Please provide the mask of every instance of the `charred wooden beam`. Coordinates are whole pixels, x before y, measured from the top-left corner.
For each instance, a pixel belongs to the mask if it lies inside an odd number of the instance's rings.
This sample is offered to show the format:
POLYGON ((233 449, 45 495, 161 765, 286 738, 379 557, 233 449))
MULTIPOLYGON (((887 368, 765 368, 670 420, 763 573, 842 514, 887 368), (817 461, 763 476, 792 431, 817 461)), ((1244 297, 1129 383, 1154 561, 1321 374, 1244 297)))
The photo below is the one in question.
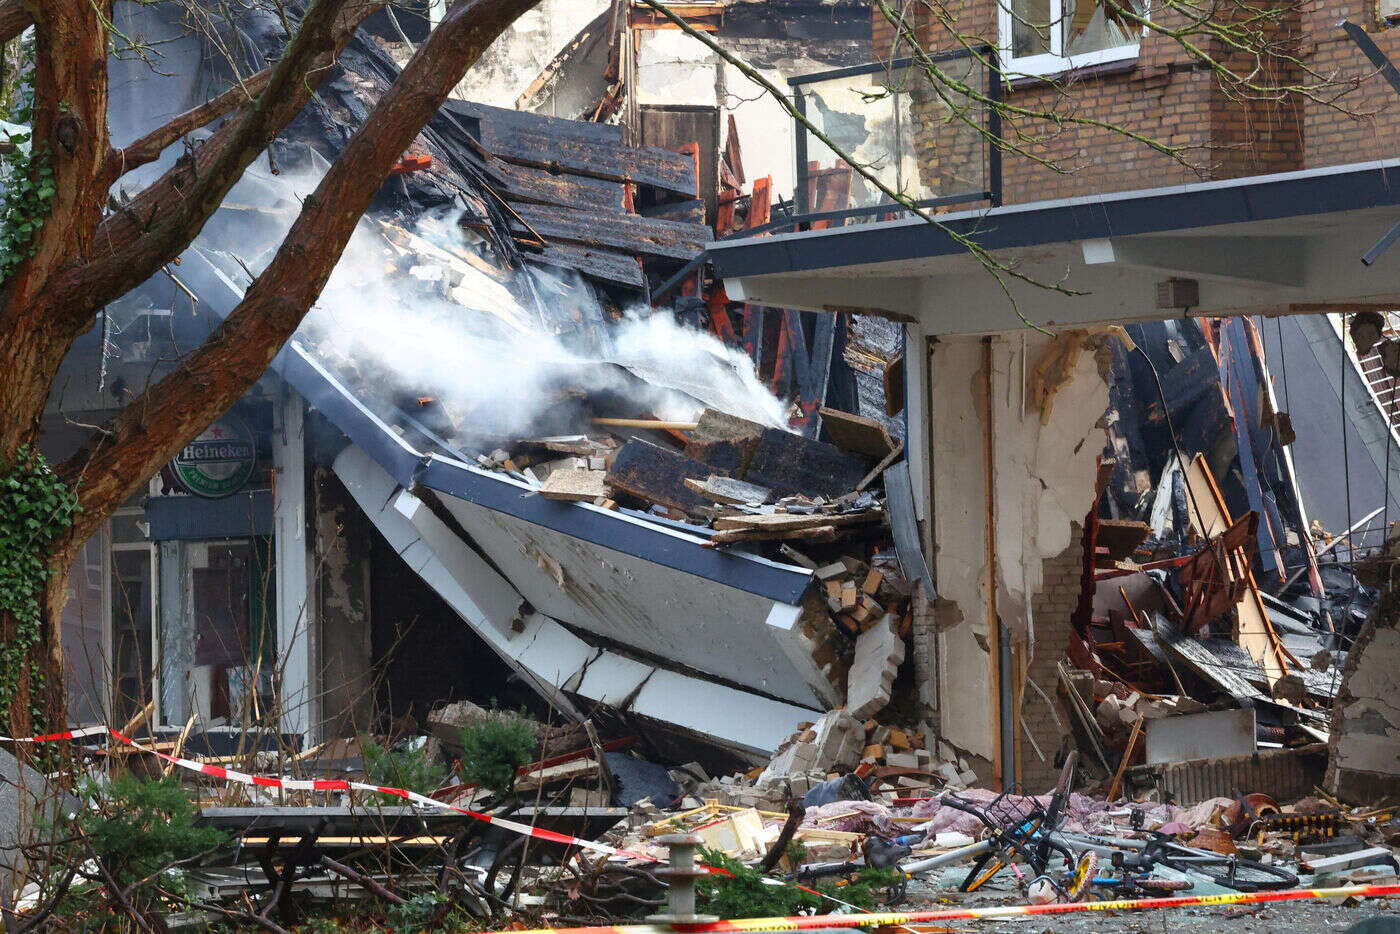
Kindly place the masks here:
POLYGON ((649 218, 631 214, 607 213, 523 204, 517 207, 521 217, 531 228, 550 241, 562 241, 592 248, 603 247, 635 253, 685 261, 699 253, 709 238, 708 229, 699 225, 649 218))
POLYGON ((694 165, 689 157, 658 148, 625 146, 620 127, 583 121, 574 121, 494 108, 463 101, 449 101, 444 109, 451 113, 480 121, 481 145, 488 151, 506 161, 556 172, 566 172, 615 181, 647 185, 682 197, 694 197, 696 189, 694 165))
POLYGON ((632 438, 619 450, 606 477, 606 484, 614 490, 643 501, 693 514, 703 515, 712 508, 711 502, 686 487, 685 479, 705 479, 714 471, 710 466, 639 438, 632 438))

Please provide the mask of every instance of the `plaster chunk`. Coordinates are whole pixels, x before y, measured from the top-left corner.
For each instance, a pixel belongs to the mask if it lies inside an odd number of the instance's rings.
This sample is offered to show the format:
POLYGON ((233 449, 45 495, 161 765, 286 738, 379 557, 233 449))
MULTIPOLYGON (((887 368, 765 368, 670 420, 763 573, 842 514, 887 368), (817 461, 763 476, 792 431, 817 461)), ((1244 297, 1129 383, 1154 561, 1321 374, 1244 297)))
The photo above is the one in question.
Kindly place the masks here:
POLYGON ((905 657, 905 645, 897 630, 894 616, 886 615, 875 625, 857 638, 854 661, 848 674, 847 708, 855 719, 866 719, 884 708, 889 702, 894 680, 905 657))

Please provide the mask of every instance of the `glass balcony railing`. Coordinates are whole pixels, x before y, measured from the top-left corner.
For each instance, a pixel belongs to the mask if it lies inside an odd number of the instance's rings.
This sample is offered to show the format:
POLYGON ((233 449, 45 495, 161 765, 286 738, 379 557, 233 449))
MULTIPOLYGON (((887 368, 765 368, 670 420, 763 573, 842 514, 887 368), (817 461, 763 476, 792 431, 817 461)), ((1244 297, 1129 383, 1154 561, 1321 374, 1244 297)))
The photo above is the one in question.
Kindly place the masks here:
POLYGON ((984 202, 998 207, 1001 199, 1001 152, 991 141, 1001 138, 1000 113, 988 103, 1000 100, 1001 87, 992 48, 978 47, 923 57, 870 64, 792 78, 789 82, 797 108, 812 126, 796 121, 796 188, 787 217, 775 212, 771 228, 809 229, 889 219, 907 214, 907 202, 929 210, 956 204, 984 202), (843 152, 878 184, 837 154, 843 152))

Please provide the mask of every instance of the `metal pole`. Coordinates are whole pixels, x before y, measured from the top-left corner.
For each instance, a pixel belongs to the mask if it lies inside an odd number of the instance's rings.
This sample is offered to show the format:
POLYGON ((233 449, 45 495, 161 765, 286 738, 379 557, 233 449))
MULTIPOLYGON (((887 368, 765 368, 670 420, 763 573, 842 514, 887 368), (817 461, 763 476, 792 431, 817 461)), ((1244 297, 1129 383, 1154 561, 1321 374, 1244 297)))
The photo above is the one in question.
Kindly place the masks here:
POLYGON ((669 847, 669 865, 656 870, 654 874, 668 882, 668 913, 647 916, 647 921, 659 924, 697 924, 710 923, 719 919, 715 916, 695 914, 696 900, 695 881, 709 875, 709 870, 696 864, 696 850, 703 842, 698 836, 691 834, 679 834, 659 837, 655 842, 669 847))

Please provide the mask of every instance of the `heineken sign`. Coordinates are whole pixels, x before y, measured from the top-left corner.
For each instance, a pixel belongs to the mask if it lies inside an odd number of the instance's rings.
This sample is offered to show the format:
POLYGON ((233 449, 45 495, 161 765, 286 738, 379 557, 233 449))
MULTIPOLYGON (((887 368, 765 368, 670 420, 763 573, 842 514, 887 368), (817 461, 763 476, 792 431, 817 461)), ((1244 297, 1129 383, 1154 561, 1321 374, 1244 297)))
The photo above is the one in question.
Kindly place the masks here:
POLYGON ((172 472, 179 483, 188 493, 207 498, 222 498, 239 491, 250 479, 256 464, 256 449, 253 434, 242 421, 231 415, 226 415, 187 445, 171 464, 172 472))

